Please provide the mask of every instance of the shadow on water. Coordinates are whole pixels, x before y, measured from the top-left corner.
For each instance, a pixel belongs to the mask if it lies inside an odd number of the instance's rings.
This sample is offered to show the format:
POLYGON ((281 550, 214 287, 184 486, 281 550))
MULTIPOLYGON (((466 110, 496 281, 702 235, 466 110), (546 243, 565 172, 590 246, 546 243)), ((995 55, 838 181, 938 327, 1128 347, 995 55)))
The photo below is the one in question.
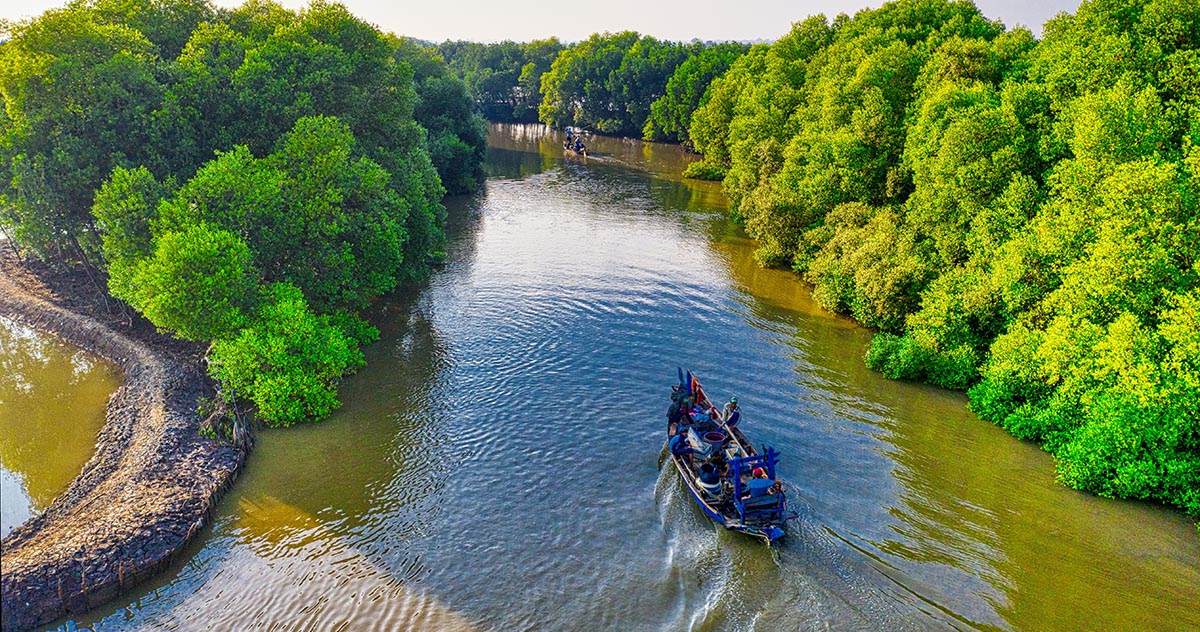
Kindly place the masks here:
POLYGON ((386 302, 373 314, 382 340, 367 350, 368 366, 343 385, 344 407, 326 422, 263 434, 242 479, 223 503, 210 535, 164 580, 90 620, 96 629, 326 629, 679 630, 1172 629, 1200 626, 1190 605, 1200 601, 1200 545, 1185 518, 1160 509, 1087 497, 1054 484, 1050 457, 970 415, 960 394, 885 380, 861 362, 871 333, 821 309, 791 273, 757 267, 751 242, 725 219, 721 186, 678 178, 690 157, 671 147, 596 136, 587 160, 564 156, 557 133, 538 126, 492 126, 486 192, 449 200, 448 259, 425 285, 386 302), (799 514, 779 551, 713 525, 694 505, 672 467, 661 467, 665 404, 676 365, 695 369, 715 397, 739 396, 751 438, 783 452, 782 473, 799 514))

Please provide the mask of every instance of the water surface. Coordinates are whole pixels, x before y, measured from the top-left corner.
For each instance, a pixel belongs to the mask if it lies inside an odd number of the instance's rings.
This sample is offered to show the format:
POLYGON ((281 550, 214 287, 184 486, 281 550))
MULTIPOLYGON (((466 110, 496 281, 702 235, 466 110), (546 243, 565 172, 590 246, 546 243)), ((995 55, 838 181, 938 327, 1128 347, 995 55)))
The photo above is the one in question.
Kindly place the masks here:
POLYGON ((342 408, 325 423, 262 433, 243 475, 220 507, 213 528, 160 581, 80 623, 98 630, 280 629, 711 630, 994 630, 1197 629, 1200 617, 1200 537, 1183 515, 1154 506, 1094 498, 1056 485, 1049 456, 969 414, 962 394, 882 379, 861 361, 871 333, 817 307, 794 275, 755 266, 752 243, 726 220, 720 186, 677 178, 688 158, 673 147, 597 138, 586 161, 563 156, 557 137, 538 127, 492 127, 488 185, 481 194, 452 200, 449 260, 426 285, 390 300, 373 315, 383 333, 362 372, 345 382, 342 408), (667 393, 678 365, 695 368, 714 397, 739 396, 748 435, 783 452, 782 472, 800 515, 777 554, 751 538, 718 529, 693 506, 672 469, 661 467, 667 393))
POLYGON ((0 317, 0 537, 43 510, 70 484, 93 454, 97 435, 103 425, 106 402, 119 383, 119 372, 111 365, 51 337, 0 317))

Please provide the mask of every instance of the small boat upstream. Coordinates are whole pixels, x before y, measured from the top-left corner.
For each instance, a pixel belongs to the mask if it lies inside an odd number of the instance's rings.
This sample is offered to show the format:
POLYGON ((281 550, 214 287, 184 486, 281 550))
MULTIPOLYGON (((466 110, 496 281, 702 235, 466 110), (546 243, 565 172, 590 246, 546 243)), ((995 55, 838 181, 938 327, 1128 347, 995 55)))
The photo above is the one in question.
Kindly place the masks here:
POLYGON ((709 517, 726 528, 764 539, 770 545, 786 535, 786 522, 796 515, 787 509, 787 499, 782 483, 775 478, 779 454, 769 446, 760 454, 738 426, 741 414, 735 397, 723 410, 718 410, 708 397, 699 381, 691 372, 679 369, 680 384, 672 387, 671 403, 668 413, 668 444, 672 460, 696 502, 709 517))
POLYGON ((588 154, 587 148, 582 139, 582 132, 578 132, 569 127, 566 130, 566 136, 563 142, 563 147, 565 151, 586 158, 588 154))

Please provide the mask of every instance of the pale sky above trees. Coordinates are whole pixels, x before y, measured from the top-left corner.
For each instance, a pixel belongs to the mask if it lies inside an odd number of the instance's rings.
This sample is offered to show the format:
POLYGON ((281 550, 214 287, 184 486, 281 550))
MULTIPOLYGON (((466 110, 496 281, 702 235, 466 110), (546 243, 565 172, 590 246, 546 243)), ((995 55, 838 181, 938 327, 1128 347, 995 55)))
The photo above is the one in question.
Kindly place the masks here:
MULTIPOLYGON (((565 3, 542 0, 470 0, 386 2, 378 0, 342 0, 351 12, 389 32, 429 40, 461 39, 490 42, 508 39, 523 41, 556 36, 565 41, 578 41, 595 32, 630 30, 670 40, 773 40, 787 32, 792 22, 823 11, 829 18, 841 12, 852 14, 861 9, 881 6, 881 0, 741 0, 732 3, 725 0, 606 0, 602 2, 565 3)), ((1075 12, 1080 0, 975 0, 986 17, 1001 20, 1006 26, 1025 25, 1040 38, 1042 23, 1060 11, 1075 12)), ((29 17, 65 3, 61 0, 0 0, 0 18, 13 19, 29 17)), ((306 5, 308 0, 281 0, 284 7, 297 8, 306 5)), ((243 0, 215 0, 218 5, 237 6, 243 0)))

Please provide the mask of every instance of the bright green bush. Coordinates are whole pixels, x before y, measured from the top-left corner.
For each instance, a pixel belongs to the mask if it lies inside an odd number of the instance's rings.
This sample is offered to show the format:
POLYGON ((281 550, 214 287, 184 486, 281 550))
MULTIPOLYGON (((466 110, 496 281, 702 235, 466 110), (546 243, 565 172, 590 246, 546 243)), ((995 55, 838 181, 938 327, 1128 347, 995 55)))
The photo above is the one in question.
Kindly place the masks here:
POLYGON ((881 332, 873 338, 866 355, 867 366, 890 378, 925 382, 950 389, 966 389, 978 380, 979 352, 965 345, 946 350, 933 349, 907 335, 903 336, 881 332))
POLYGON ((1046 24, 1040 43, 1022 29, 1005 32, 968 4, 931 0, 900 0, 847 17, 806 22, 771 47, 755 48, 712 85, 707 102, 692 116, 692 136, 706 160, 696 170, 725 171, 724 185, 736 215, 761 245, 757 258, 766 264, 789 266, 812 283, 815 300, 880 330, 869 348, 866 363, 890 377, 968 389, 971 409, 1021 438, 1038 441, 1055 456, 1063 483, 1107 495, 1162 500, 1200 516, 1200 458, 1197 289, 1200 285, 1200 126, 1200 3, 1159 0, 1092 0, 1046 24))
POLYGON ((210 371, 222 384, 227 394, 246 397, 256 404, 256 416, 271 426, 287 426, 300 421, 323 418, 338 406, 337 385, 341 377, 365 364, 356 342, 326 317, 317 315, 310 311, 299 289, 284 283, 273 286, 253 325, 243 329, 233 338, 214 342, 209 357, 210 371))
POLYGON ((231 232, 200 223, 181 231, 166 232, 156 238, 153 254, 140 262, 130 284, 131 294, 119 296, 126 300, 159 328, 170 331, 180 338, 197 341, 206 341, 228 337, 248 323, 252 308, 257 302, 257 286, 259 275, 253 264, 251 250, 242 239, 231 232))
POLYGON ((714 181, 719 181, 724 178, 725 172, 723 166, 715 165, 706 159, 691 163, 683 172, 683 177, 714 181))
POLYGON ((666 83, 663 95, 651 104, 650 114, 645 123, 642 135, 647 140, 667 140, 691 144, 688 133, 694 111, 702 105, 708 94, 708 89, 712 82, 723 74, 749 47, 736 43, 724 43, 713 46, 693 46, 691 55, 679 65, 666 83))

